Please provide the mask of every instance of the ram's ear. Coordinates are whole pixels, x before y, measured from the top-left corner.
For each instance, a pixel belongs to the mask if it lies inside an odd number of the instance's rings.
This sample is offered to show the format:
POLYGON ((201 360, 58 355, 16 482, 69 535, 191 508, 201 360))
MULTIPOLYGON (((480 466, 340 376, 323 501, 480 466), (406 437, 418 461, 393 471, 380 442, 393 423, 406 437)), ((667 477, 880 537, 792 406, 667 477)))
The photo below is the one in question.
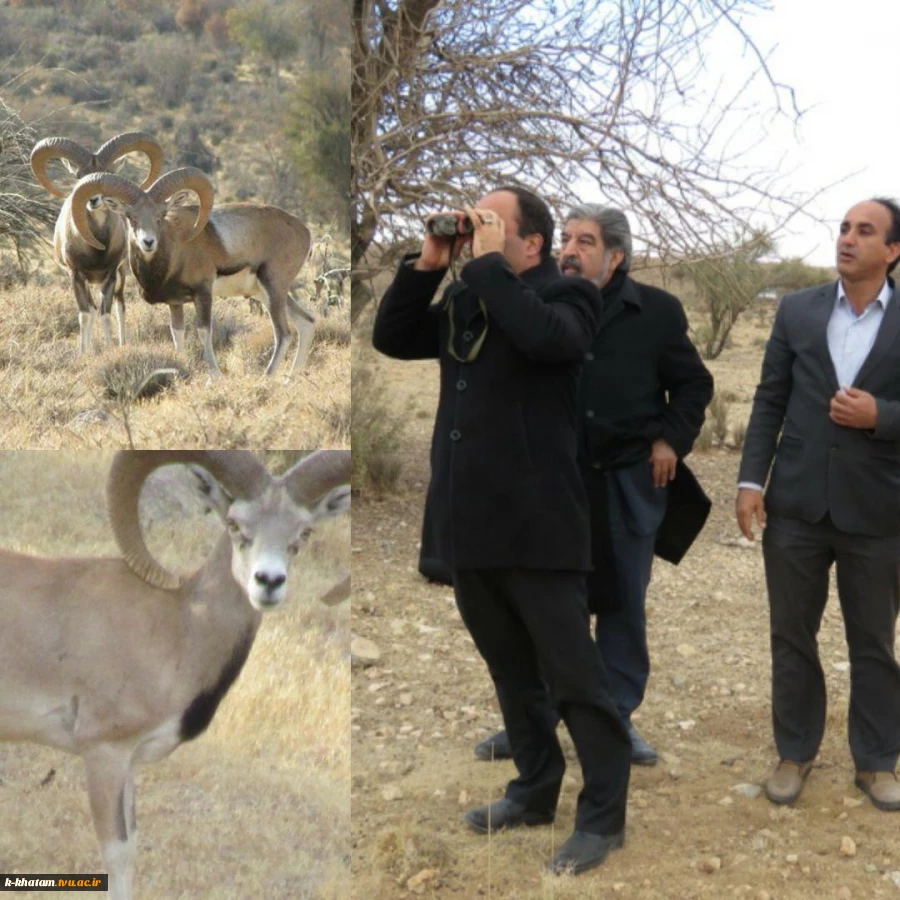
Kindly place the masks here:
POLYGON ((330 490, 315 506, 311 511, 314 520, 336 516, 348 511, 351 504, 351 490, 350 485, 341 485, 330 490))
POLYGON ((215 511, 224 523, 229 509, 234 501, 234 497, 228 493, 212 475, 203 468, 198 466, 188 466, 195 479, 195 488, 207 512, 215 511))

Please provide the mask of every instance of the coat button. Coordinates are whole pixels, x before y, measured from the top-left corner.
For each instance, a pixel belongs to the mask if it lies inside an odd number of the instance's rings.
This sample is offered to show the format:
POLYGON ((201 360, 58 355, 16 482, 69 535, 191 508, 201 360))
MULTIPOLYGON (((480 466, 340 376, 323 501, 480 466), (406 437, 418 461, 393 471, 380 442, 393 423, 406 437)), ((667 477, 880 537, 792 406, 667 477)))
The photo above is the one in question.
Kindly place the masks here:
POLYGON ((461 392, 462 391, 466 390, 467 386, 468 386, 466 381, 462 379, 457 381, 456 386, 457 390, 461 392))
POLYGON ((585 356, 585 360, 588 361, 593 361, 594 359, 594 354, 590 352, 587 352, 585 356))
POLYGON ((463 341, 470 341, 474 338, 474 334, 470 331, 465 331, 462 335, 463 341))
POLYGON ((596 470, 600 470, 602 468, 602 464, 599 462, 593 462, 592 464, 592 468, 596 470))
POLYGON ((595 414, 593 410, 589 409, 587 409, 585 414, 587 418, 593 418, 595 414))
POLYGON ((455 429, 450 432, 450 439, 455 442, 461 440, 461 431, 455 429))

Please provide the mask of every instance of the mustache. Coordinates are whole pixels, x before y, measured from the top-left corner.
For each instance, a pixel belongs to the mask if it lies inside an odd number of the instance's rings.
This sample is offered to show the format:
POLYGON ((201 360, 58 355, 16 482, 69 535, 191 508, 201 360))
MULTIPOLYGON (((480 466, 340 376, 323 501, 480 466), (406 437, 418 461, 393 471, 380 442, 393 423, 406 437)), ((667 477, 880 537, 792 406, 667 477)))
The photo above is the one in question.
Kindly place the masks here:
POLYGON ((582 268, 580 262, 577 257, 571 256, 564 256, 560 263, 560 268, 569 268, 573 269, 580 274, 582 273, 582 268))

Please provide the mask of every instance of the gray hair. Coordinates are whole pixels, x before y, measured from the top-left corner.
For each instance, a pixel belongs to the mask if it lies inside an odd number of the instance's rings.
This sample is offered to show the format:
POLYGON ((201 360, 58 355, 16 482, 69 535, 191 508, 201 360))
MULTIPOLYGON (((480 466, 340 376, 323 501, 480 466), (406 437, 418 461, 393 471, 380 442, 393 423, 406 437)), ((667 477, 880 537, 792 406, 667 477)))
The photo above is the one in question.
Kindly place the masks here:
POLYGON ((606 250, 621 249, 624 254, 623 260, 616 269, 623 272, 629 272, 632 256, 632 239, 629 223, 623 212, 614 208, 591 203, 584 203, 576 206, 567 214, 566 221, 576 219, 593 220, 597 225, 606 250))

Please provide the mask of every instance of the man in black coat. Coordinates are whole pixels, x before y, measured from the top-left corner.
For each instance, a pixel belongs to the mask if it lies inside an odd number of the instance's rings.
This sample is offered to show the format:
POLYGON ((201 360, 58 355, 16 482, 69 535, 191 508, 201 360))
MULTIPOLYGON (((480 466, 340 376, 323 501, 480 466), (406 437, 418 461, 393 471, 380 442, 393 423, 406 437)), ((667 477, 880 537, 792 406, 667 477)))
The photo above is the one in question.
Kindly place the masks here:
MULTIPOLYGON (((654 765, 658 755, 631 724, 631 715, 642 702, 650 668, 646 631, 645 602, 654 554, 678 563, 703 525, 711 505, 682 459, 690 450, 704 421, 704 412, 713 395, 713 380, 688 336, 686 315, 678 299, 665 291, 633 281, 629 276, 632 250, 630 228, 622 211, 587 203, 571 211, 564 226, 560 258, 563 274, 582 275, 602 289, 605 307, 600 328, 586 356, 578 397, 579 461, 590 503, 593 571, 587 578, 591 611, 596 613, 596 640, 606 667, 616 705, 630 733, 633 764, 654 765)), ((479 759, 501 758, 509 752, 502 732, 476 746, 479 759)))
POLYGON ((599 291, 585 279, 562 277, 550 255, 553 225, 546 203, 522 188, 503 188, 486 195, 468 215, 475 229, 471 238, 462 237, 462 213, 457 238, 426 235, 420 254, 404 259, 378 310, 372 339, 377 350, 399 359, 439 358, 440 395, 431 451, 432 476, 427 495, 424 527, 434 559, 451 574, 459 610, 493 678, 519 775, 509 783, 503 800, 468 811, 464 821, 477 832, 553 821, 565 766, 544 681, 574 740, 585 781, 578 798, 575 830, 550 862, 551 871, 583 871, 599 864, 623 841, 629 767, 629 739, 611 698, 602 659, 590 635, 584 573, 590 566, 588 505, 576 460, 576 396, 579 373, 603 307, 599 291), (431 302, 452 260, 469 240, 473 256, 436 305, 431 302))

